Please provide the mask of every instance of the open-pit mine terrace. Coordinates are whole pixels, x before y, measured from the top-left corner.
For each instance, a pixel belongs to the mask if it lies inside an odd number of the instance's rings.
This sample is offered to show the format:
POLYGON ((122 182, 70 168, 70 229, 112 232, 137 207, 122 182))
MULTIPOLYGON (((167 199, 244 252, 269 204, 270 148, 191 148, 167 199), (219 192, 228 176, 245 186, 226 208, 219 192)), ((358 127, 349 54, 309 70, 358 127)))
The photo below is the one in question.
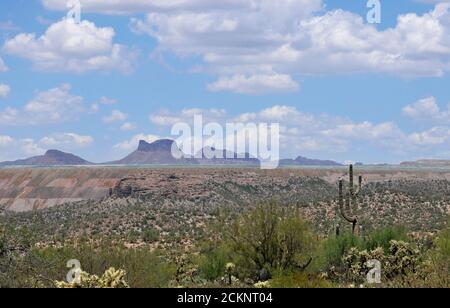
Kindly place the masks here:
MULTIPOLYGON (((250 186, 281 187, 289 184, 289 181, 305 177, 318 177, 333 185, 346 173, 346 168, 310 168, 263 170, 252 168, 183 168, 179 167, 149 168, 101 167, 67 167, 63 168, 22 168, 0 169, 0 206, 2 210, 21 212, 43 209, 66 203, 88 200, 100 200, 111 196, 118 197, 128 197, 140 194, 146 194, 167 198, 189 199, 208 198, 210 184, 228 182, 250 186)), ((437 179, 450 180, 450 170, 443 170, 417 169, 413 170, 392 168, 356 168, 356 173, 363 175, 366 182, 379 182, 400 179, 407 179, 428 180, 437 179)))

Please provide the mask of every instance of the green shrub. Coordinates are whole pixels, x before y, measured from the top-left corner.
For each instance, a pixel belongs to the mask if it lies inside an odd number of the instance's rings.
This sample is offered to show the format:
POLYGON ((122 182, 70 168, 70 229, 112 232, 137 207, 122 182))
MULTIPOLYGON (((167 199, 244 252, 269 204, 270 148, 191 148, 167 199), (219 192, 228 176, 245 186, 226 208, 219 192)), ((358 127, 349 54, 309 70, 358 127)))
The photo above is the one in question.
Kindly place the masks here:
POLYGON ((143 231, 143 240, 144 242, 149 244, 157 242, 159 240, 160 236, 159 232, 155 229, 153 228, 149 228, 143 231))
POLYGON ((369 233, 368 235, 364 240, 364 248, 368 250, 373 250, 379 247, 383 248, 385 252, 388 252, 390 247, 390 242, 394 240, 399 241, 407 242, 408 238, 406 230, 404 227, 386 227, 388 228, 377 229, 369 233))
POLYGON ((324 271, 328 271, 332 268, 338 269, 343 267, 342 257, 352 248, 355 247, 361 248, 364 247, 364 241, 359 237, 354 235, 350 232, 347 232, 336 237, 331 237, 324 241, 321 249, 319 258, 322 266, 321 267, 324 271))
POLYGON ((242 278, 257 278, 258 273, 264 269, 271 271, 302 271, 310 262, 313 254, 315 243, 315 238, 308 223, 304 220, 298 208, 290 207, 283 207, 275 201, 259 204, 256 208, 248 211, 239 216, 231 223, 223 226, 227 243, 234 255, 233 261, 237 266, 237 275, 242 278))
POLYGON ((405 227, 389 227, 387 228, 377 229, 372 231, 364 237, 355 236, 350 232, 344 233, 337 237, 335 236, 330 237, 323 242, 322 249, 318 258, 321 260, 321 268, 326 271, 333 267, 335 268, 339 268, 343 266, 342 259, 345 254, 352 248, 357 248, 360 250, 366 250, 371 251, 380 247, 383 248, 384 252, 388 253, 391 245, 391 241, 399 241, 408 242, 408 238, 405 227))
POLYGON ((206 280, 213 281, 222 277, 225 275, 225 267, 228 261, 227 253, 224 248, 218 248, 211 251, 206 252, 201 258, 199 264, 200 276, 206 280))
POLYGON ((44 268, 40 268, 40 275, 55 280, 60 280, 64 279, 68 271, 66 264, 68 260, 75 259, 80 261, 82 270, 93 275, 101 276, 104 272, 110 268, 119 268, 125 270, 127 274, 127 281, 131 287, 138 288, 148 287, 152 288, 167 287, 174 276, 176 271, 175 266, 171 263, 167 262, 165 257, 156 252, 152 252, 146 248, 130 249, 120 245, 111 243, 102 243, 98 244, 84 243, 68 244, 60 248, 51 247, 35 249, 33 253, 36 258, 52 265, 51 267, 44 268))

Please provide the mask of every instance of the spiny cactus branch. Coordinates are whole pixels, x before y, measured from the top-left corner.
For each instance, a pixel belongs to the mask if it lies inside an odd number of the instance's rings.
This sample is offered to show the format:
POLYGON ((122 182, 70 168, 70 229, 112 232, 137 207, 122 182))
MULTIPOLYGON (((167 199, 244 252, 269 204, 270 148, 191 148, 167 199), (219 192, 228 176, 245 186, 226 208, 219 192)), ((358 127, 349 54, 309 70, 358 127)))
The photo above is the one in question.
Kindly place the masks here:
POLYGON ((359 176, 358 185, 355 192, 354 178, 353 173, 353 165, 350 165, 349 170, 349 189, 346 197, 344 200, 343 182, 342 178, 339 182, 339 210, 341 215, 344 219, 352 224, 352 230, 353 234, 355 234, 357 223, 358 225, 358 218, 356 214, 358 211, 357 195, 358 196, 362 189, 362 176, 359 176))
MULTIPOLYGON (((339 183, 339 206, 340 212, 344 219, 351 223, 355 222, 356 221, 356 217, 352 217, 347 214, 345 209, 344 208, 343 186, 343 180, 340 180, 339 183)), ((347 204, 349 204, 349 198, 346 199, 347 204)))

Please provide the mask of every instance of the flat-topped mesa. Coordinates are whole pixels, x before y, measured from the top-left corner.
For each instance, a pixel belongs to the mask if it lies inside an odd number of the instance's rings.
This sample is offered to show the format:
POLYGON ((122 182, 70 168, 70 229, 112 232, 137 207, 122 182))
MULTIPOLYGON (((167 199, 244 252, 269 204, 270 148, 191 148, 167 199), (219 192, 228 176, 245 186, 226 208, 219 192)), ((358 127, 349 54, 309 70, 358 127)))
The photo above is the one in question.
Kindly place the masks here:
POLYGON ((158 140, 152 143, 149 143, 143 140, 139 141, 138 151, 145 152, 156 152, 158 151, 169 152, 173 149, 172 148, 175 143, 175 141, 167 139, 161 139, 163 140, 158 140))
POLYGON ((167 139, 161 139, 163 140, 158 140, 152 143, 149 143, 143 140, 140 141, 137 150, 120 160, 109 164, 132 165, 175 165, 188 164, 189 162, 188 160, 181 158, 174 154, 173 150, 177 150, 178 149, 175 141, 167 139))

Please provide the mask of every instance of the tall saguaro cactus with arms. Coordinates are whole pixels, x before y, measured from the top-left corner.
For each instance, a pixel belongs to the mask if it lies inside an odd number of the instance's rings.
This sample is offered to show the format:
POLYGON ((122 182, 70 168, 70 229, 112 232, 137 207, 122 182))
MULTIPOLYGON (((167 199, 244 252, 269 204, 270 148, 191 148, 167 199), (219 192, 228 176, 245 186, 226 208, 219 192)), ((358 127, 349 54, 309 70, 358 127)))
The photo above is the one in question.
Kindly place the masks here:
POLYGON ((357 198, 362 188, 362 176, 359 176, 358 180, 358 184, 356 187, 354 184, 353 165, 350 165, 349 170, 349 185, 347 194, 344 197, 344 182, 341 178, 339 181, 339 211, 342 217, 347 221, 352 224, 352 232, 355 236, 357 229, 359 221, 358 214, 359 209, 358 204, 357 198))

